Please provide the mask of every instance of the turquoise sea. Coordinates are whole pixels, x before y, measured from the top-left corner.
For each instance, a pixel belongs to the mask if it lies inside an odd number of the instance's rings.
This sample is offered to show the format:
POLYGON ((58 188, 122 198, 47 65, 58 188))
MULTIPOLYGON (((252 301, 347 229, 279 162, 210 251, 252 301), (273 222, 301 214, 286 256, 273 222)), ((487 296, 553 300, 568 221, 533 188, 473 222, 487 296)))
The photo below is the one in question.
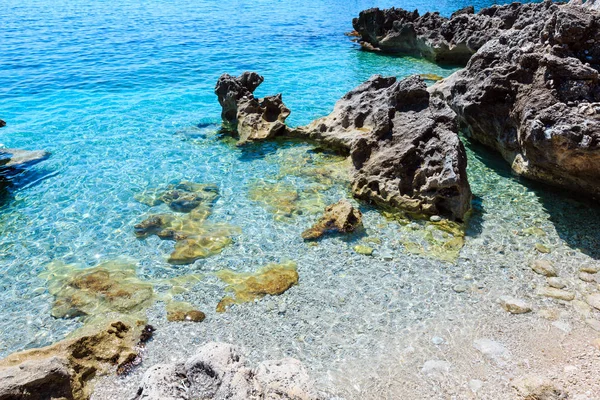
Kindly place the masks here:
MULTIPOLYGON (((220 121, 220 107, 212 90, 221 73, 238 74, 247 70, 257 71, 266 78, 257 91, 258 96, 280 93, 292 113, 287 122, 299 126, 328 113, 339 97, 374 74, 406 76, 420 72, 449 76, 457 67, 439 66, 417 58, 383 56, 364 52, 344 34, 352 30, 351 21, 363 8, 394 6, 449 14, 472 1, 309 0, 301 2, 284 0, 163 1, 3 0, 0 4, 0 116, 8 125, 0 130, 0 143, 6 147, 48 150, 52 157, 19 176, 0 207, 0 355, 53 343, 81 325, 77 319, 54 319, 50 314, 53 300, 41 275, 52 260, 87 268, 122 256, 134 261, 141 279, 163 279, 225 267, 248 272, 268 263, 292 258, 298 262, 302 284, 302 271, 318 270, 320 259, 335 258, 343 265, 360 264, 363 271, 369 268, 369 261, 337 246, 338 238, 329 239, 320 247, 305 251, 299 235, 315 217, 301 216, 291 222, 276 221, 268 211, 248 198, 249 185, 259 179, 271 179, 279 173, 277 145, 256 146, 249 150, 234 148, 216 135, 220 121), (217 184, 221 194, 210 219, 242 227, 242 232, 223 253, 187 266, 174 266, 165 261, 174 243, 153 238, 137 240, 132 227, 154 211, 134 198, 137 193, 184 180, 217 184)), ((484 150, 474 154, 470 145, 470 179, 475 193, 472 235, 481 249, 523 250, 509 239, 509 231, 535 226, 551 232, 544 243, 558 248, 597 256, 599 211, 575 200, 563 201, 561 195, 515 179, 500 159, 484 150)), ((335 186, 321 193, 326 204, 348 196, 347 187, 335 186)), ((403 248, 383 234, 381 249, 403 258, 403 248)), ((382 216, 365 206, 365 219, 374 231, 382 216)), ((486 267, 507 258, 506 253, 480 255, 486 267)), ((213 305, 191 297, 185 299, 212 312, 213 305)), ((411 262, 435 266, 424 258, 411 256, 411 262)), ((302 189, 301 178, 282 178, 302 189)), ((478 0, 474 4, 478 9, 497 2, 478 0)))

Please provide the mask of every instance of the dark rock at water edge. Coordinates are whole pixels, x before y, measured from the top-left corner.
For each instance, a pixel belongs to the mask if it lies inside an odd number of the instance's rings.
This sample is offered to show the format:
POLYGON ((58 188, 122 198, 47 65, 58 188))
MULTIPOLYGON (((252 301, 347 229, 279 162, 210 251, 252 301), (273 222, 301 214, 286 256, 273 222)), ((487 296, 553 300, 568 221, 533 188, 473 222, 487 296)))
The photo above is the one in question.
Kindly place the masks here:
POLYGON ((480 12, 494 15, 513 9, 514 22, 498 36, 486 42, 470 60, 465 68, 435 85, 431 91, 446 102, 457 113, 461 127, 474 139, 499 151, 517 173, 526 177, 596 197, 600 196, 600 91, 600 14, 589 7, 545 3, 493 7, 480 12))
POLYGON ((400 209, 416 214, 443 215, 453 219, 462 220, 470 207, 471 193, 466 174, 466 158, 465 151, 458 137, 454 113, 438 98, 430 96, 423 80, 417 76, 400 81, 393 77, 387 78, 376 76, 349 92, 338 102, 330 115, 303 127, 292 129, 285 126, 284 120, 287 115, 281 107, 273 107, 272 117, 266 118, 266 107, 258 119, 242 111, 252 95, 250 89, 257 87, 244 82, 263 82, 257 74, 248 72, 237 78, 224 74, 219 80, 216 91, 223 109, 223 122, 236 124, 236 120, 232 119, 233 109, 237 112, 237 129, 240 134, 240 144, 252 140, 270 139, 276 136, 302 138, 351 157, 353 168, 352 190, 355 197, 374 203, 383 208, 400 209), (249 135, 244 132, 246 120, 252 121, 249 135))
POLYGON ((0 128, 3 127, 5 127, 6 126, 6 122, 4 120, 0 119, 0 128))

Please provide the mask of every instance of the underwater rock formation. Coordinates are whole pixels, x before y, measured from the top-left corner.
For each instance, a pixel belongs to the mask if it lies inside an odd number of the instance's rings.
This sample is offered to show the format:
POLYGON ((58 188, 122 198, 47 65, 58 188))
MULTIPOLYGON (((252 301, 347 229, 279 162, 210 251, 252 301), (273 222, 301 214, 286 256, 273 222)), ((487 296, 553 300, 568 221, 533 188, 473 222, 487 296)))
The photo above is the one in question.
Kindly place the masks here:
POLYGON ((250 302, 268 295, 280 295, 298 283, 299 277, 295 262, 290 261, 282 264, 270 264, 260 269, 254 273, 238 273, 228 270, 223 270, 216 273, 217 277, 227 283, 226 291, 234 292, 235 298, 227 296, 222 299, 217 306, 217 312, 225 312, 228 305, 250 302))
POLYGON ((426 85, 421 78, 414 76, 403 80, 376 75, 348 93, 337 102, 331 114, 295 130, 293 134, 314 140, 323 145, 349 154, 355 170, 352 183, 352 190, 355 197, 374 203, 384 208, 400 209, 416 214, 439 215, 461 220, 470 207, 471 192, 466 173, 466 152, 458 136, 453 112, 438 99, 429 95, 426 85))
POLYGON ((306 369, 299 361, 291 358, 263 361, 254 368, 250 368, 247 361, 237 348, 229 344, 210 342, 201 347, 196 354, 183 363, 171 364, 159 364, 152 367, 145 373, 134 400, 180 400, 203 399, 242 399, 249 400, 270 399, 293 400, 291 399, 316 400, 318 396, 306 369))
POLYGON ((47 347, 15 353, 0 361, 0 399, 23 400, 42 400, 63 398, 70 400, 88 400, 91 394, 90 381, 97 376, 111 372, 133 360, 139 359, 139 352, 144 342, 148 341, 152 331, 141 321, 119 321, 98 327, 93 327, 81 332, 76 332, 75 337, 66 339, 47 347))
POLYGON ((184 302, 169 302, 166 307, 167 315, 167 320, 172 322, 176 321, 181 322, 202 322, 206 317, 205 313, 194 308, 191 304, 184 302))
POLYGON ((431 88, 435 96, 442 98, 458 115, 460 125, 470 137, 500 152, 515 172, 525 177, 593 196, 600 196, 600 91, 600 77, 598 73, 600 66, 600 14, 585 7, 555 4, 548 1, 544 3, 493 7, 481 13, 499 13, 503 10, 515 9, 515 22, 499 36, 490 40, 476 52, 465 68, 431 88))
POLYGON ((49 157, 50 153, 41 150, 31 151, 19 149, 0 148, 0 175, 4 175, 7 170, 21 170, 46 159, 49 157))
POLYGON ((135 265, 122 262, 113 261, 100 264, 95 267, 87 269, 80 269, 75 266, 56 262, 51 263, 41 277, 48 279, 48 290, 55 299, 52 309, 52 315, 57 318, 72 318, 81 317, 85 319, 102 317, 111 313, 130 314, 142 311, 153 303, 155 298, 152 284, 144 282, 137 278, 135 265))
POLYGON ((285 119, 290 115, 290 111, 284 104, 280 94, 259 99, 255 98, 253 94, 254 90, 263 82, 264 78, 256 73, 252 72, 245 72, 238 78, 224 73, 217 82, 215 92, 223 109, 222 116, 226 129, 238 135, 239 139, 237 144, 241 145, 248 142, 273 138, 286 132, 285 119))
POLYGON ((358 227, 362 225, 362 213, 357 209, 353 207, 351 203, 346 200, 340 200, 340 201, 327 207, 323 215, 313 226, 302 233, 302 238, 306 240, 311 240, 319 238, 328 233, 349 233, 355 231, 358 227))
POLYGON ((155 206, 164 203, 168 205, 173 211, 187 213, 203 205, 208 208, 212 206, 219 196, 218 187, 213 184, 201 184, 187 181, 183 181, 177 184, 168 185, 165 189, 151 189, 134 197, 141 203, 151 206, 155 206))
POLYGON ((293 185, 281 182, 273 183, 259 180, 252 183, 249 188, 248 195, 250 200, 257 202, 270 212, 274 214, 274 218, 279 221, 288 221, 295 216, 307 213, 311 214, 320 212, 325 205, 322 199, 315 190, 306 189, 298 191, 293 185))

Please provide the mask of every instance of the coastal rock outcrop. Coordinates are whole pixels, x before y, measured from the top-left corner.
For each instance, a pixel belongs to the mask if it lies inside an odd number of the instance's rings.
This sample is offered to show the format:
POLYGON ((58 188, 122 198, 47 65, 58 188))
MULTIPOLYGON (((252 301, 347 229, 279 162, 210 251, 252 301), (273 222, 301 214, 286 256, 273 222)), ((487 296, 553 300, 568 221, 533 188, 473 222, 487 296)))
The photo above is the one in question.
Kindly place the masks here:
POLYGON ((6 126, 6 122, 4 120, 0 119, 0 128, 3 127, 5 127, 6 126))
POLYGON ((290 115, 290 110, 284 105, 281 94, 265 97, 261 99, 254 98, 253 91, 264 81, 263 77, 253 72, 244 72, 238 78, 224 73, 217 82, 215 92, 222 107, 222 118, 225 124, 225 128, 238 136, 238 145, 242 145, 248 142, 273 138, 286 133, 285 119, 290 115))
POLYGON ((461 221, 470 207, 471 193, 466 173, 466 152, 459 139, 453 112, 438 99, 429 95, 426 84, 419 76, 413 76, 403 80, 376 75, 348 93, 337 102, 332 113, 328 116, 317 120, 307 126, 296 129, 293 133, 350 155, 355 171, 352 181, 352 190, 355 197, 374 203, 384 208, 401 209, 415 214, 440 215, 461 221))
POLYGON ((346 200, 340 200, 340 201, 327 207, 323 215, 313 226, 302 233, 302 238, 306 240, 311 240, 319 238, 328 233, 347 233, 352 232, 362 225, 362 213, 357 209, 353 207, 351 203, 346 200))
POLYGON ((31 151, 19 149, 7 148, 0 148, 0 175, 4 175, 8 172, 21 170, 46 159, 49 157, 50 153, 40 150, 31 151))
MULTIPOLYGON (((350 156, 353 166, 352 190, 355 197, 374 203, 383 208, 399 209, 420 215, 442 215, 451 219, 462 220, 470 207, 471 193, 466 174, 466 157, 465 150, 458 137, 454 113, 439 99, 430 95, 422 78, 415 76, 402 80, 376 75, 350 92, 337 102, 332 113, 305 126, 294 129, 282 128, 280 135, 305 139, 342 154, 350 156)), ((239 78, 223 75, 218 82, 216 91, 223 106, 223 118, 226 123, 232 122, 232 109, 230 99, 243 98, 240 92, 249 93, 249 88, 243 84, 256 74, 246 73, 239 78)), ((253 138, 264 139, 274 137, 269 135, 253 138)), ((238 131, 240 117, 238 108, 238 131)), ((246 140, 240 136, 241 143, 246 140)))
POLYGON ((446 102, 458 115, 460 125, 470 137, 500 152, 516 173, 529 178, 596 197, 600 196, 600 91, 600 77, 598 71, 600 67, 600 14, 588 8, 572 5, 559 5, 548 1, 543 3, 511 6, 520 9, 515 23, 480 48, 464 69, 435 85, 431 91, 446 102))
POLYGON ((117 321, 98 328, 90 328, 73 338, 69 338, 47 347, 15 353, 0 361, 0 399, 21 400, 42 400, 53 399, 88 400, 91 394, 90 381, 96 376, 114 371, 127 370, 129 364, 139 358, 139 351, 144 342, 149 340, 153 328, 144 325, 144 321, 117 321))
POLYGON ((184 363, 158 365, 149 369, 144 376, 134 400, 161 400, 220 399, 248 400, 269 399, 291 400, 296 399, 309 400, 318 399, 313 383, 309 376, 305 367, 297 360, 289 358, 278 360, 263 361, 254 368, 250 368, 246 360, 236 347, 225 343, 207 343, 199 349, 197 353, 184 363))

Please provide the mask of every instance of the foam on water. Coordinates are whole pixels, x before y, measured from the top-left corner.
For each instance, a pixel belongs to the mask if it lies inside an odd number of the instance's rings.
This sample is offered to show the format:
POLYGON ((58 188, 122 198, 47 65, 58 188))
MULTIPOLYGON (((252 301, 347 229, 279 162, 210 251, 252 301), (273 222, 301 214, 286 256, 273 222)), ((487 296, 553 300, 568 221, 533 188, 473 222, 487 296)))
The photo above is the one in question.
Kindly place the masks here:
MULTIPOLYGON (((375 255, 394 254, 394 265, 353 253, 352 246, 363 241, 361 236, 328 239, 316 247, 306 247, 299 234, 315 220, 311 213, 302 213, 282 222, 248 195, 256 180, 281 181, 303 192, 322 184, 309 177, 279 174, 286 152, 310 154, 310 146, 291 144, 268 144, 239 149, 217 136, 220 109, 212 88, 220 74, 255 70, 266 77, 257 95, 281 93, 292 114, 288 121, 296 126, 328 113, 340 96, 375 73, 404 77, 414 73, 431 73, 446 76, 455 70, 410 57, 386 57, 360 51, 343 33, 351 30, 351 18, 364 8, 394 6, 440 11, 446 15, 472 2, 310 0, 301 3, 288 1, 123 1, 119 3, 39 0, 27 2, 4 0, 1 7, 0 117, 9 124, 0 130, 0 142, 8 147, 51 150, 53 156, 20 179, 26 185, 13 193, 0 209, 0 356, 25 348, 45 345, 62 338, 78 326, 77 321, 51 318, 53 299, 40 275, 52 260, 88 267, 123 256, 137 260, 139 277, 154 280, 227 268, 242 272, 255 271, 259 266, 288 259, 297 262, 301 283, 290 290, 289 301, 296 306, 289 319, 302 313, 303 303, 316 319, 317 299, 360 307, 361 316, 325 312, 319 321, 305 321, 301 350, 286 342, 281 344, 281 353, 324 363, 350 350, 342 334, 346 328, 361 333, 372 330, 390 337, 406 329, 405 320, 377 313, 402 306, 410 310, 410 298, 426 298, 444 272, 407 291, 397 285, 412 268, 439 268, 445 264, 408 254, 402 244, 407 233, 368 207, 363 207, 368 236, 379 237, 375 255), (151 208, 134 200, 136 193, 182 181, 217 184, 221 194, 209 219, 241 227, 242 234, 220 254, 186 267, 166 263, 174 243, 155 238, 136 240, 132 227, 154 212, 168 210, 164 205, 151 208), (330 355, 321 348, 303 340, 326 329, 333 333, 325 347, 344 351, 330 355), (324 284, 335 275, 345 284, 324 284)), ((600 213, 598 209, 516 180, 494 154, 469 152, 469 175, 475 197, 475 209, 460 261, 461 270, 493 271, 494 267, 528 258, 533 245, 540 241, 552 247, 557 257, 598 257, 600 213), (522 232, 533 226, 547 233, 541 238, 522 232)), ((249 303, 222 317, 209 312, 207 320, 236 325, 225 339, 235 339, 266 353, 274 344, 264 338, 247 338, 242 321, 260 319, 266 310, 249 303)), ((210 277, 184 299, 211 311, 222 296, 224 287, 210 277)), ((325 205, 350 195, 344 181, 316 190, 325 205)), ((369 354, 376 336, 352 349, 358 354, 369 354)), ((476 6, 490 5, 491 1, 478 1, 476 6)), ((159 319, 162 310, 150 314, 159 319)), ((209 321, 201 329, 211 329, 209 321)))

